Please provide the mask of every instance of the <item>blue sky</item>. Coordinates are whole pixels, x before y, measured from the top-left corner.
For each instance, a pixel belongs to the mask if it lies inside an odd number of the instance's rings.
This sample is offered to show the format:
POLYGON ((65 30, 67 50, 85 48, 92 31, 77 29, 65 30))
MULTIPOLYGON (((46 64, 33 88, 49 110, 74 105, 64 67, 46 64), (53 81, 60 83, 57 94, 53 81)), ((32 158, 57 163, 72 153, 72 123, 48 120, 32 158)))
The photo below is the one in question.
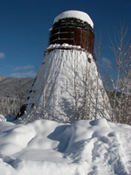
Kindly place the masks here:
POLYGON ((129 33, 131 34, 131 0, 109 0, 111 1, 103 0, 68 0, 64 1, 60 0, 0 0, 0 75, 13 76, 20 76, 24 77, 29 76, 34 76, 38 69, 41 63, 44 58, 44 50, 48 47, 49 32, 49 28, 51 28, 54 18, 62 12, 68 10, 78 10, 86 12, 92 19, 94 23, 94 31, 97 39, 99 32, 102 43, 103 47, 102 57, 107 58, 113 61, 110 49, 110 45, 109 36, 113 36, 114 27, 120 20, 124 22, 128 25, 129 29, 129 33))

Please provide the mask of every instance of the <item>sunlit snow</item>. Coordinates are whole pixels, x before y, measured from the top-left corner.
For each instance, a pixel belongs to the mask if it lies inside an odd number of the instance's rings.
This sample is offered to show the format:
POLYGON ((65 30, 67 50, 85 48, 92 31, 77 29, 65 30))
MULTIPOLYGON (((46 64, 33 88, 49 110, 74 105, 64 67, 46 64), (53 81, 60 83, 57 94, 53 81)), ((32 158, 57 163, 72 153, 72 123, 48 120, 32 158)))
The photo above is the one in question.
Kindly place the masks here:
POLYGON ((91 53, 84 51, 80 46, 74 46, 67 44, 53 44, 48 47, 43 61, 38 72, 34 83, 31 89, 27 95, 27 97, 24 103, 27 107, 26 108, 26 118, 28 118, 34 110, 36 116, 37 112, 37 119, 39 115, 40 116, 44 116, 45 119, 48 119, 63 122, 75 122, 75 115, 74 117, 75 111, 79 109, 79 116, 86 117, 82 113, 83 106, 89 110, 88 119, 93 119, 103 117, 110 120, 110 113, 111 109, 109 100, 107 95, 103 87, 102 81, 97 70, 96 64, 91 53), (32 106, 33 103, 35 107, 35 111, 32 106), (86 104, 83 102, 86 97, 86 104), (76 100, 78 105, 76 107, 76 100), (98 102, 96 105, 96 100, 98 102), (90 62, 87 60, 90 59, 90 62))
POLYGON ((106 121, 106 119, 99 119, 97 120, 84 120, 78 121, 71 125, 69 124, 61 124, 53 121, 43 120, 39 120, 29 123, 25 125, 19 124, 15 124, 8 122, 0 122, 0 175, 58 175, 122 175, 126 175, 131 174, 131 126, 119 124, 114 124, 106 121))
POLYGON ((57 16, 54 20, 54 23, 59 21, 60 19, 69 18, 74 18, 82 20, 84 22, 86 22, 91 25, 92 29, 94 26, 93 22, 87 13, 81 11, 73 10, 68 10, 70 11, 66 11, 57 16))

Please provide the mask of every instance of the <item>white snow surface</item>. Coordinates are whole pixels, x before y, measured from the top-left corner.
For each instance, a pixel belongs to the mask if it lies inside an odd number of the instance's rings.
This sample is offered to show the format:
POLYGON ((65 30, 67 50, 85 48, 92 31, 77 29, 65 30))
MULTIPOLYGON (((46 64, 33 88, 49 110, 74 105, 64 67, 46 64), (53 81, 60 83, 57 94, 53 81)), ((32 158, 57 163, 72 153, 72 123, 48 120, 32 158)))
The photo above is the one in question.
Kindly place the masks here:
POLYGON ((6 121, 6 119, 1 113, 0 115, 0 123, 2 121, 6 121))
POLYGON ((93 29, 94 25, 92 20, 87 13, 81 11, 73 10, 68 10, 70 11, 66 11, 60 14, 56 17, 55 18, 53 23, 57 22, 61 19, 66 18, 76 18, 88 23, 89 25, 90 23, 90 25, 93 29))
POLYGON ((56 49, 68 49, 66 48, 71 49, 81 49, 82 50, 81 46, 74 45, 70 45, 66 43, 62 43, 64 44, 53 44, 49 45, 49 48, 48 46, 47 50, 56 49))
POLYGON ((46 120, 38 120, 24 125, 20 124, 15 124, 8 122, 0 122, 0 175, 68 175, 131 175, 131 126, 128 125, 116 124, 108 122, 106 119, 99 119, 97 120, 84 120, 78 121, 71 125, 69 124, 63 124, 52 121, 46 120))

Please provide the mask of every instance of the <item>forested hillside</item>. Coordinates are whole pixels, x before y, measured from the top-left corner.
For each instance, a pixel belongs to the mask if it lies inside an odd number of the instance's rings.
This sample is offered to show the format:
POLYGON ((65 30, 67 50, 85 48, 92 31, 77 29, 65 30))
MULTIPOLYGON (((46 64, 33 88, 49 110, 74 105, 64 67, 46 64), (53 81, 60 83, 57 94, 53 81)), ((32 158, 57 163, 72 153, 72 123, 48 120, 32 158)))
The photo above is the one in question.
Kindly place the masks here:
POLYGON ((8 115, 12 115, 17 114, 18 111, 25 98, 26 93, 27 93, 31 86, 33 82, 33 78, 22 78, 8 77, 0 75, 0 113, 6 116, 8 115))

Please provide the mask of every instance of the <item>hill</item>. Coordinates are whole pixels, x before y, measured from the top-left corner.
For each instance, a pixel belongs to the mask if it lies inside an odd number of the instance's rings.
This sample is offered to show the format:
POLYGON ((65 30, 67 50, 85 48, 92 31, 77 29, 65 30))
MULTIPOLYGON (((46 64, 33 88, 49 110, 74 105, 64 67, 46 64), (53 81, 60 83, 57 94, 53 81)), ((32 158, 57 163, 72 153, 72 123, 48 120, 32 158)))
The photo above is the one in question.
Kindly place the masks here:
POLYGON ((27 93, 30 88, 32 84, 34 79, 32 78, 22 78, 8 77, 0 75, 0 113, 4 115, 10 115, 17 114, 18 111, 25 98, 26 93, 27 93))

